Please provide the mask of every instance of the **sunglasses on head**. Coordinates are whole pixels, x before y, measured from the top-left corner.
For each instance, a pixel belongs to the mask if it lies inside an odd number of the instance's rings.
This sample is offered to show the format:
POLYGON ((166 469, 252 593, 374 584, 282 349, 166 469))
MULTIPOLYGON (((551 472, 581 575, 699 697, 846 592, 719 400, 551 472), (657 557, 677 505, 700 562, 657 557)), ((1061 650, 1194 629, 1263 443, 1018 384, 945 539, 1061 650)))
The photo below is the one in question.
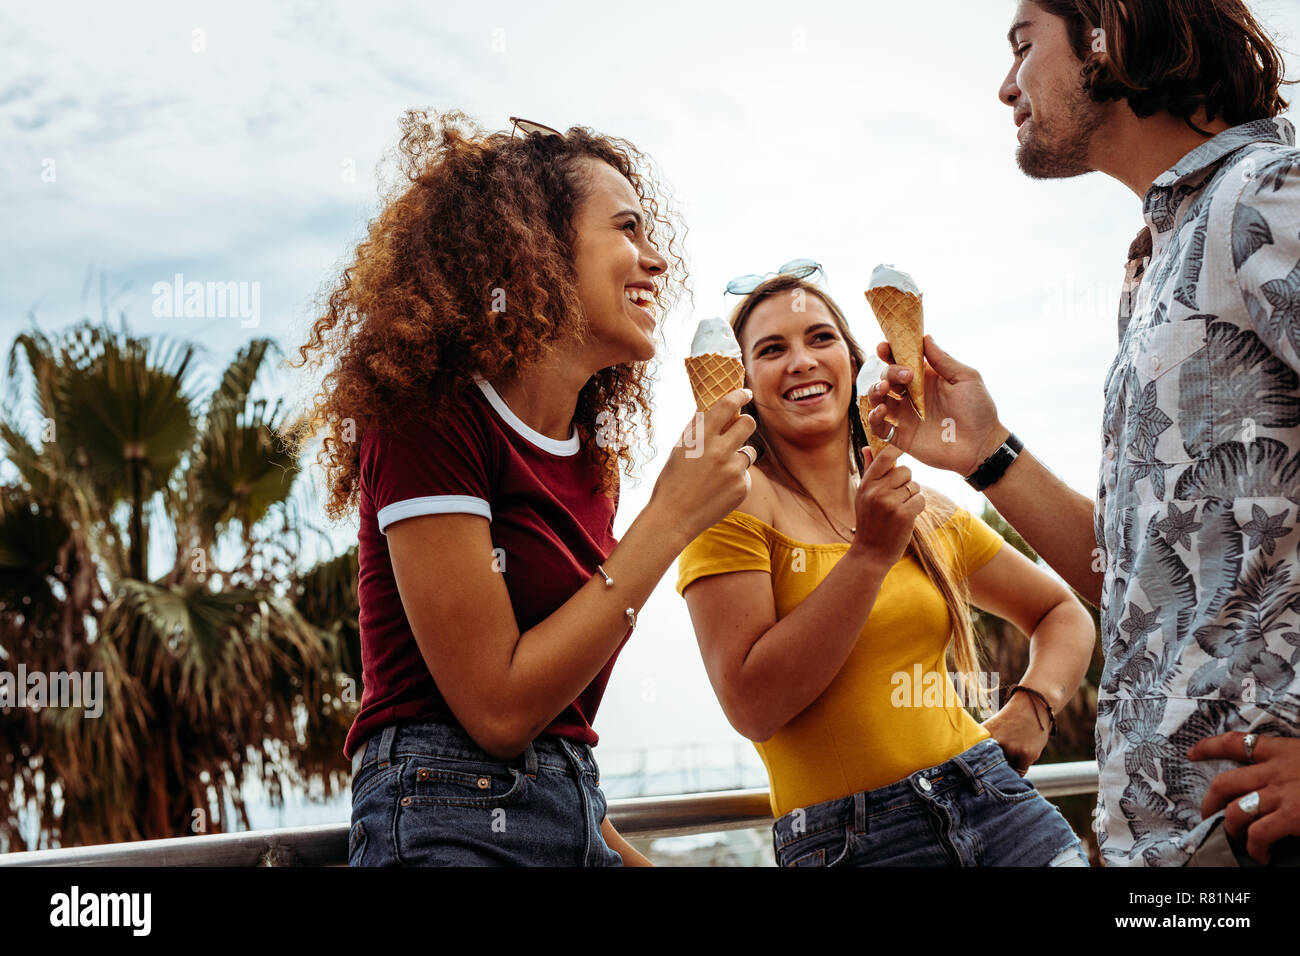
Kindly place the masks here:
POLYGON ((773 275, 791 276, 802 280, 818 274, 825 280, 824 268, 814 260, 804 258, 790 261, 783 265, 775 272, 760 275, 750 274, 734 278, 727 283, 725 292, 737 295, 746 295, 753 291, 765 280, 773 275))
POLYGON ((511 139, 519 131, 526 136, 533 133, 545 136, 553 135, 563 139, 563 134, 548 126, 528 120, 516 117, 509 117, 512 127, 511 139))

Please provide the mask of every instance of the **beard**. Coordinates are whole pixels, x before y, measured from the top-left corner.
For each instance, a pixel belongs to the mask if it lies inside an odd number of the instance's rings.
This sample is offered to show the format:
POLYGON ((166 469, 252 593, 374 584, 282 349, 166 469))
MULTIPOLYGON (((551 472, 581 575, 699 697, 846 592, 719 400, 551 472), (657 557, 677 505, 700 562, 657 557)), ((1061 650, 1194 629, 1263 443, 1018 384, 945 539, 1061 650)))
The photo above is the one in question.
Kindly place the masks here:
POLYGON ((1091 100, 1080 86, 1057 97, 1060 104, 1050 119, 1036 113, 1026 120, 1029 130, 1016 155, 1018 165, 1025 174, 1036 179, 1071 178, 1095 171, 1089 160, 1092 141, 1104 118, 1103 107, 1091 100))

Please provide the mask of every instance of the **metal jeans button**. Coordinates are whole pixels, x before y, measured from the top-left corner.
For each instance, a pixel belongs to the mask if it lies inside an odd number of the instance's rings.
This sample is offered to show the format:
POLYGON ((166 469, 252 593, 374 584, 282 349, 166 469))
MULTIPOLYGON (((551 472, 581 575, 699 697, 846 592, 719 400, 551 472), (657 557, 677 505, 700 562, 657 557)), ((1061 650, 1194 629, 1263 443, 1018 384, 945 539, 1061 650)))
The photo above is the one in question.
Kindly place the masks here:
POLYGON ((918 784, 922 790, 928 792, 932 790, 932 785, 929 779, 923 776, 918 778, 918 784))

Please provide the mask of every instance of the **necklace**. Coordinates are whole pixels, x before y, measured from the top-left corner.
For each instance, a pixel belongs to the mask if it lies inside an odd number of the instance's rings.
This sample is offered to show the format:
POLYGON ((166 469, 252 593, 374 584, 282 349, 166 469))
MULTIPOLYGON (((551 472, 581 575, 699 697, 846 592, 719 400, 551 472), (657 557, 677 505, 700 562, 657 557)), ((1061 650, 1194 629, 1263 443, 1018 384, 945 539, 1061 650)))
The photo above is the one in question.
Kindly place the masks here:
MULTIPOLYGON (((808 497, 801 492, 795 492, 791 489, 795 499, 808 516, 815 520, 818 516, 804 503, 802 499, 808 497)), ((826 513, 819 508, 821 515, 827 522, 836 535, 842 538, 846 537, 843 532, 839 529, 826 513)), ((850 538, 845 539, 850 540, 852 535, 856 534, 856 526, 849 527, 849 532, 850 538)))

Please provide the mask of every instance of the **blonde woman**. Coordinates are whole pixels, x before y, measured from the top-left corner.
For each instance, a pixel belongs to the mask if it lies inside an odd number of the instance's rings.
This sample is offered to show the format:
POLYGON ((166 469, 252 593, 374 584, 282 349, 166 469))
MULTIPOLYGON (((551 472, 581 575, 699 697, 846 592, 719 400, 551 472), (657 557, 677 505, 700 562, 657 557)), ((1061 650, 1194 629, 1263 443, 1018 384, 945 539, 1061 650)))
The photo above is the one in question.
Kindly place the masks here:
POLYGON ((936 493, 918 486, 892 446, 871 458, 856 410, 855 380, 864 358, 838 306, 818 287, 796 276, 780 275, 753 288, 730 318, 742 350, 757 428, 749 442, 759 453, 746 501, 681 553, 678 586, 688 606, 711 683, 732 726, 754 742, 769 772, 777 862, 783 866, 854 865, 1088 865, 1079 840, 1057 810, 1022 776, 1043 751, 1057 711, 1070 699, 1084 675, 1096 635, 1090 617, 1065 586, 1004 543, 990 527, 936 493), (967 601, 1011 622, 1030 636, 1030 665, 1003 706, 981 725, 966 711, 945 663, 949 648, 968 690, 981 684, 967 601))

